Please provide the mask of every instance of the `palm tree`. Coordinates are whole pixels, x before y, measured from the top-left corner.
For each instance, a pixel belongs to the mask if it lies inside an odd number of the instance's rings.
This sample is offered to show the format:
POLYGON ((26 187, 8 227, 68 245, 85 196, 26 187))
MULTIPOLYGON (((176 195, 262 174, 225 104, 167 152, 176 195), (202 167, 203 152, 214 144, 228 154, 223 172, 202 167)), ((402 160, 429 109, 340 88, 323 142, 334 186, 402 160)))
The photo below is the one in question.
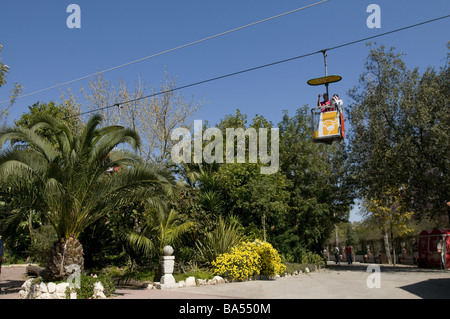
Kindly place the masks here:
POLYGON ((121 207, 144 200, 157 204, 161 202, 162 196, 171 193, 174 183, 172 175, 164 169, 146 164, 133 152, 126 150, 113 150, 120 145, 130 146, 134 151, 140 146, 140 139, 135 131, 117 126, 100 127, 102 120, 101 115, 93 115, 79 133, 74 133, 63 121, 48 117, 41 117, 29 128, 12 127, 0 130, 0 148, 7 141, 20 141, 21 147, 9 147, 0 152, 0 176, 6 195, 14 198, 16 213, 25 214, 31 210, 38 212, 53 226, 59 239, 55 244, 47 261, 46 276, 52 280, 68 278, 67 267, 73 263, 84 269, 83 249, 78 237, 85 228, 109 212, 119 211, 121 207), (40 128, 52 132, 57 142, 53 143, 37 132, 40 128), (120 172, 108 173, 109 167, 121 167, 120 172))
POLYGON ((193 221, 183 221, 180 217, 179 213, 173 209, 168 212, 164 207, 159 207, 159 209, 153 209, 145 214, 146 219, 140 232, 132 231, 124 235, 131 247, 138 251, 141 251, 148 255, 153 255, 161 256, 163 252, 163 248, 167 245, 172 245, 179 241, 180 237, 195 225, 193 221))
MULTIPOLYGON (((158 258, 163 255, 163 248, 167 245, 173 245, 179 242, 182 235, 189 231, 195 224, 193 221, 186 220, 182 220, 178 212, 172 209, 169 211, 163 206, 161 206, 157 209, 153 209, 147 212, 144 216, 146 217, 140 232, 134 231, 123 234, 130 246, 137 251, 143 252, 147 255, 152 255, 158 258)), ((159 281, 162 275, 161 263, 158 263, 154 278, 155 281, 159 281)))

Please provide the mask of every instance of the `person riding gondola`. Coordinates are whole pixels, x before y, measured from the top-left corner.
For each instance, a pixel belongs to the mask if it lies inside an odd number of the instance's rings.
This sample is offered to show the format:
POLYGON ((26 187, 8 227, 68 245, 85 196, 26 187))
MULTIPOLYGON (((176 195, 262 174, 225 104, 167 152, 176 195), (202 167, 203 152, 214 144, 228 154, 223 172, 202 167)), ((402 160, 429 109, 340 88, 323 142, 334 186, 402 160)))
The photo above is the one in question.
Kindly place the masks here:
POLYGON ((340 98, 338 94, 334 93, 332 98, 330 104, 333 108, 338 109, 341 114, 342 112, 343 101, 340 98))
POLYGON ((330 106, 331 102, 328 98, 328 94, 326 93, 324 93, 323 96, 323 101, 320 101, 320 99, 321 95, 319 93, 318 97, 317 106, 319 109, 320 107, 322 112, 323 112, 327 111, 329 106, 330 106))

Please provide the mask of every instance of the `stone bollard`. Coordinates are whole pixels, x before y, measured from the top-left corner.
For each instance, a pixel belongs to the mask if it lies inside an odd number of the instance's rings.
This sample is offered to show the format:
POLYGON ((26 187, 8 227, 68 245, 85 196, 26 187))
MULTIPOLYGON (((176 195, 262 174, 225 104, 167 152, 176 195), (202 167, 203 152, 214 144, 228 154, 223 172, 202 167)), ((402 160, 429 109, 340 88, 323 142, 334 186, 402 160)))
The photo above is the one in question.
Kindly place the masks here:
POLYGON ((173 248, 170 246, 165 246, 163 249, 163 256, 160 257, 161 266, 162 274, 163 274, 160 280, 160 284, 156 288, 163 289, 167 289, 174 288, 178 287, 172 274, 173 274, 175 257, 172 256, 173 252, 173 248))

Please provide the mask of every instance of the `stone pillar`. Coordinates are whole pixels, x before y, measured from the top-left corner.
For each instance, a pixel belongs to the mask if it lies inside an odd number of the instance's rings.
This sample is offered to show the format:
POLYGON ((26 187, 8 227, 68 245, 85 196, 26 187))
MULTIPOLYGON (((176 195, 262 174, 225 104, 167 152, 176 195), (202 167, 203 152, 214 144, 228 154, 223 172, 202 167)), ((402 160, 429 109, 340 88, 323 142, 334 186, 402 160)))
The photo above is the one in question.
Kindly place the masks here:
POLYGON ((163 249, 163 256, 160 257, 161 269, 163 274, 160 280, 160 284, 156 287, 160 289, 165 289, 176 288, 177 286, 173 275, 175 256, 172 256, 173 252, 173 248, 170 246, 165 246, 163 249))

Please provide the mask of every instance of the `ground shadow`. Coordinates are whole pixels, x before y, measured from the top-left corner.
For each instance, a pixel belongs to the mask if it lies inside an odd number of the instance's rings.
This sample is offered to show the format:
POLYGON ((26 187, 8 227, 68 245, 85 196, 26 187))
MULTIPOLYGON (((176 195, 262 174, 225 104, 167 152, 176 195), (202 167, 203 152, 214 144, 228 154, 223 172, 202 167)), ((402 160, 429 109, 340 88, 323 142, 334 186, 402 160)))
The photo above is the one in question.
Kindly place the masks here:
POLYGON ((409 292, 418 296, 424 299, 450 299, 450 278, 440 278, 438 279, 431 279, 408 285, 399 288, 409 292))
POLYGON ((348 263, 334 264, 329 263, 326 267, 326 269, 341 271, 354 271, 359 272, 361 271, 366 272, 368 267, 371 265, 375 265, 379 266, 382 273, 396 273, 400 272, 417 273, 436 273, 443 272, 443 269, 433 268, 420 268, 416 266, 406 265, 401 265, 401 264, 394 266, 392 265, 380 264, 359 263, 354 263, 350 265, 348 263))
POLYGON ((20 289, 21 291, 21 286, 23 285, 24 281, 22 280, 5 280, 0 282, 0 294, 6 294, 19 293, 20 289))

